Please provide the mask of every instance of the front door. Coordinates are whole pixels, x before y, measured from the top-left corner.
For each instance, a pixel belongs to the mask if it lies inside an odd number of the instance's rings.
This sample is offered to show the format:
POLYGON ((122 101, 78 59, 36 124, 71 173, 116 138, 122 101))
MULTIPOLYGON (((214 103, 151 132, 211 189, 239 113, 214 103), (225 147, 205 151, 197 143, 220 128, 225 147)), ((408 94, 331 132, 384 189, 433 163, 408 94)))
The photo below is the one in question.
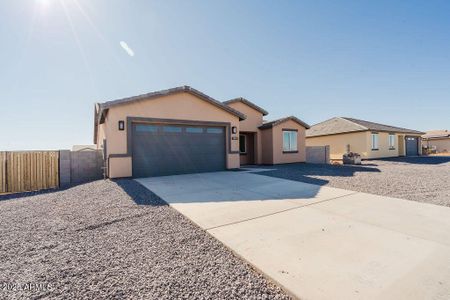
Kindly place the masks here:
POLYGON ((406 137, 406 156, 417 156, 418 154, 418 138, 416 137, 406 137))
POLYGON ((255 138, 255 133, 241 132, 240 135, 239 139, 240 161, 240 165, 244 165, 255 164, 255 144, 254 146, 255 138))

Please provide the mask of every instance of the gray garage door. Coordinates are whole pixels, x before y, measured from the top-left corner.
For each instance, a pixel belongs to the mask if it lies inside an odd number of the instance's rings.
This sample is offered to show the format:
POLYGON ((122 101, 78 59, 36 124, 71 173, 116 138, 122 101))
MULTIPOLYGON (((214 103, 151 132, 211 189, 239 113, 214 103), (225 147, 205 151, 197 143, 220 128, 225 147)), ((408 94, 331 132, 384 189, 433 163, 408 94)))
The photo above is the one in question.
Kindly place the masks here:
POLYGON ((414 137, 406 137, 406 155, 409 156, 417 156, 418 154, 418 138, 414 137))
POLYGON ((132 146, 133 164, 133 177, 139 177, 160 176, 190 173, 219 171, 225 169, 225 132, 224 127, 211 127, 167 125, 133 124, 132 146))

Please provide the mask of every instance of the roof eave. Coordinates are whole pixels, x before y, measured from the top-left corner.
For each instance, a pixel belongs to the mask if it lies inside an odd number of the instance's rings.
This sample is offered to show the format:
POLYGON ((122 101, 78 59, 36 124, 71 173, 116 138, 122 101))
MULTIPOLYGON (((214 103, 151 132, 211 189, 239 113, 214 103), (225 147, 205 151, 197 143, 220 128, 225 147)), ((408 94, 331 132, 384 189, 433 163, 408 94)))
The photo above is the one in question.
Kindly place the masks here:
POLYGON ((221 102, 224 103, 226 105, 233 103, 239 102, 243 103, 259 112, 264 116, 268 115, 268 112, 264 109, 260 107, 252 102, 242 97, 238 97, 240 98, 236 98, 221 102))
POLYGON ((364 132, 368 131, 375 132, 394 133, 407 135, 408 134, 417 135, 421 135, 421 133, 419 132, 408 132, 394 131, 380 130, 370 129, 371 128, 367 129, 357 130, 351 131, 347 131, 331 133, 322 134, 310 135, 307 134, 306 136, 307 138, 312 137, 310 138, 317 137, 330 136, 334 135, 345 134, 356 133, 360 132, 364 132))
POLYGON ((450 135, 443 135, 441 136, 431 136, 423 137, 422 135, 422 139, 428 140, 433 139, 450 139, 450 135))
POLYGON ((258 127, 258 129, 262 129, 261 130, 272 128, 279 125, 284 123, 287 121, 291 120, 295 122, 306 129, 310 129, 310 125, 309 125, 296 117, 292 116, 284 118, 283 118, 269 122, 258 127))
POLYGON ((407 134, 412 134, 416 135, 421 134, 425 134, 419 131, 406 128, 398 127, 379 123, 363 120, 354 118, 344 117, 339 117, 342 119, 350 122, 357 125, 362 126, 367 129, 372 131, 385 132, 391 132, 407 134), (387 129, 380 129, 379 126, 389 128, 387 129))
POLYGON ((115 100, 105 102, 100 104, 101 110, 105 110, 109 108, 133 102, 151 99, 178 93, 186 92, 196 96, 219 108, 224 110, 233 115, 237 116, 241 120, 246 120, 246 115, 201 92, 189 86, 181 86, 179 87, 157 91, 141 95, 115 100))
POLYGON ((369 129, 360 129, 362 130, 357 130, 341 132, 329 133, 324 134, 320 134, 310 135, 306 134, 306 138, 320 137, 329 136, 337 135, 341 134, 345 134, 358 133, 370 131, 369 129))

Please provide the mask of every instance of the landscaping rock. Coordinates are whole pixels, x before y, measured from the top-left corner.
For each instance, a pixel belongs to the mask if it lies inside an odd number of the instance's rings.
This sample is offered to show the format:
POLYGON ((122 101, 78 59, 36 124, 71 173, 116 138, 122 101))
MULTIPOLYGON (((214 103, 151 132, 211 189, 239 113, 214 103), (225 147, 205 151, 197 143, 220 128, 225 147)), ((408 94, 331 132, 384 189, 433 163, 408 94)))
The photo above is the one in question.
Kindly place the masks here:
POLYGON ((268 281, 217 241, 170 207, 157 196, 132 180, 105 181, 101 180, 63 190, 19 195, 6 197, 0 203, 0 239, 0 284, 10 286, 0 290, 0 299, 40 299, 44 298, 59 299, 251 299, 285 299, 289 297, 282 290, 268 281), (33 289, 25 289, 26 284, 34 284, 33 289))
MULTIPOLYGON (((450 206, 450 157, 405 157, 397 158, 362 161, 362 165, 337 165, 315 164, 294 164, 273 166, 271 171, 259 172, 254 174, 258 174, 299 181, 320 185, 341 188, 356 191, 423 202, 440 205, 450 206)), ((265 166, 261 168, 269 168, 265 166)))

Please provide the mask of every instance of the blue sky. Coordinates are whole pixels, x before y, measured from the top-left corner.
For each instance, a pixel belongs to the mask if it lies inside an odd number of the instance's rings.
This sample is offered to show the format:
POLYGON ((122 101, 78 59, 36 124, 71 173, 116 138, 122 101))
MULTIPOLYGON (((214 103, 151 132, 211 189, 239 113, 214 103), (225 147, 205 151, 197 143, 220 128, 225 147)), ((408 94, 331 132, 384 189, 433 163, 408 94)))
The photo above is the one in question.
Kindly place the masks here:
POLYGON ((75 0, 6 0, 0 2, 0 85, 3 128, 0 132, 0 150, 49 149, 69 148, 74 144, 92 144, 94 103, 182 85, 189 85, 219 100, 243 96, 269 111, 268 120, 292 114, 311 124, 336 116, 347 116, 420 130, 450 129, 450 1, 165 1, 75 0), (134 53, 131 57, 119 44, 125 42, 134 53))

